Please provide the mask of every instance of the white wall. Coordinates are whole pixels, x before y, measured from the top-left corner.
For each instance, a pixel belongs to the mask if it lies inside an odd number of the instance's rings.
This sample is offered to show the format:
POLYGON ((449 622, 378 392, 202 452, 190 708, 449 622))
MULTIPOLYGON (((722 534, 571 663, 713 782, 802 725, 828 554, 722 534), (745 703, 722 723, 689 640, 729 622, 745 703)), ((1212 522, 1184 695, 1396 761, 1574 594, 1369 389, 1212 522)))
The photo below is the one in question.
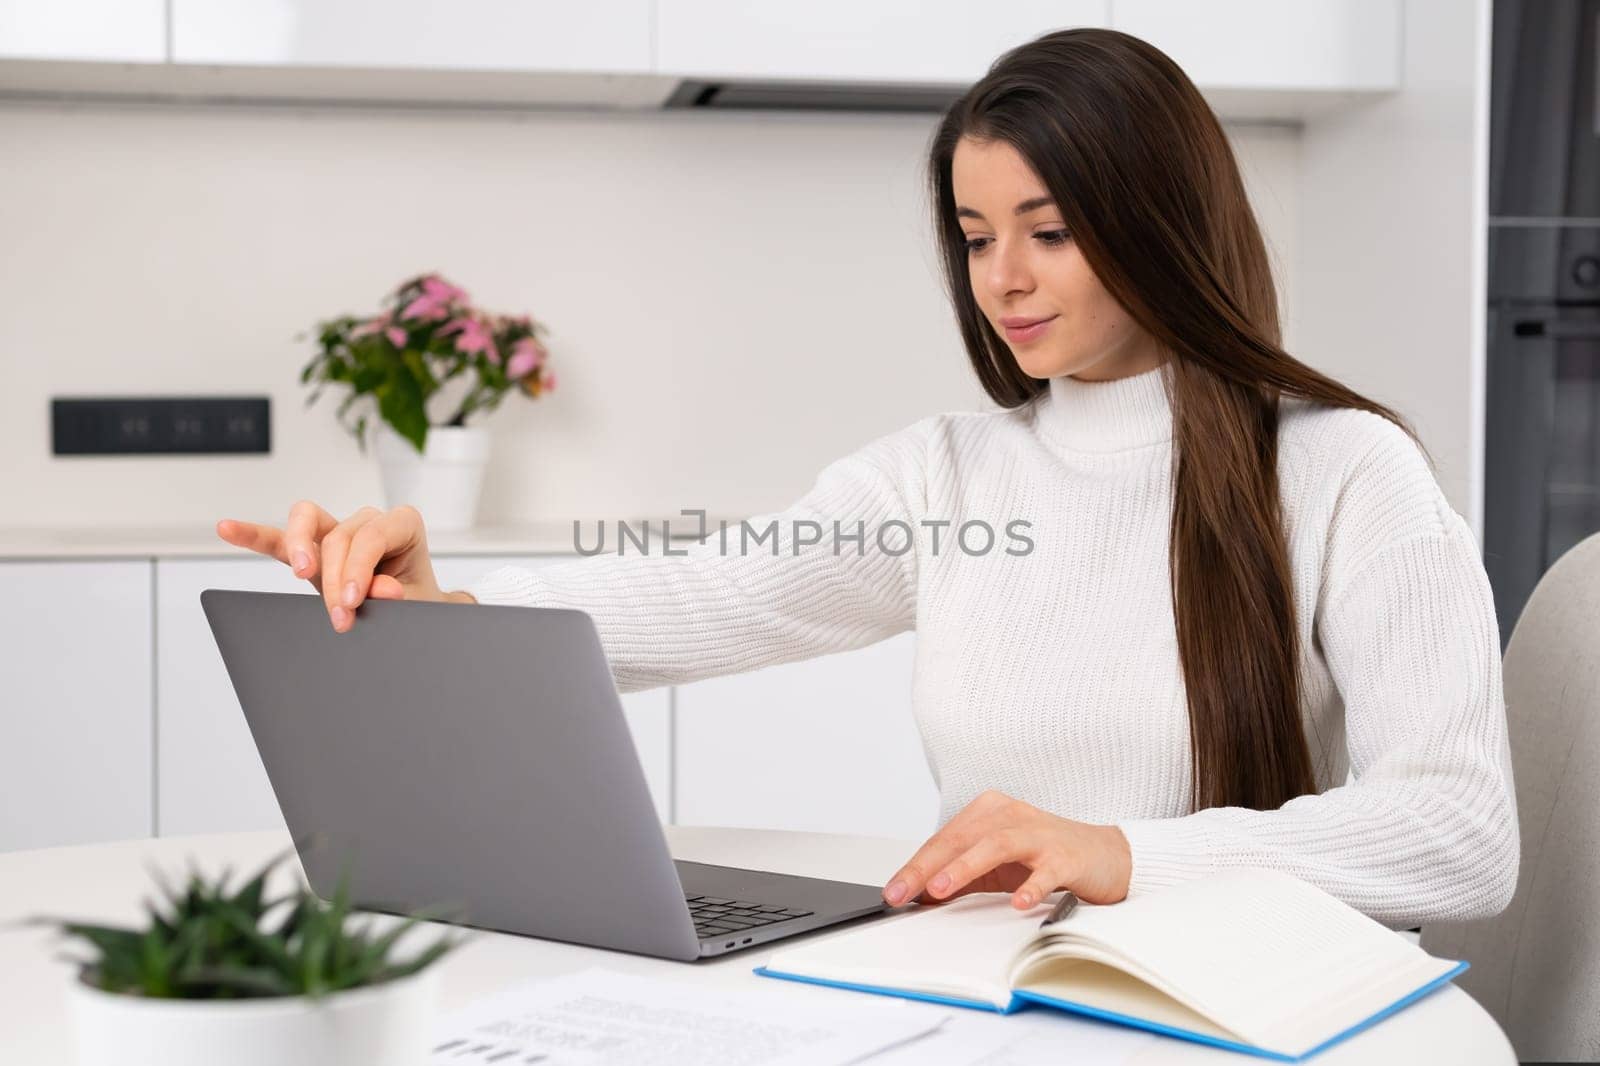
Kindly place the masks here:
POLYGON ((1300 237, 1294 275, 1303 297, 1296 306, 1303 358, 1410 418, 1436 461, 1436 473, 1452 504, 1481 536, 1487 225, 1486 188, 1489 0, 1406 0, 1403 23, 1405 92, 1310 124, 1301 138, 1300 237))
MULTIPOLYGON (((758 114, 436 113, 294 109, 15 104, 0 110, 0 367, 1 525, 207 523, 222 515, 276 519, 302 494, 343 512, 380 499, 376 471, 333 421, 334 393, 306 411, 297 376, 311 349, 294 337, 320 317, 367 310, 402 276, 437 268, 493 309, 530 313, 548 322, 560 389, 539 402, 512 396, 491 422, 497 436, 482 518, 488 522, 674 514, 685 506, 733 516, 782 507, 800 494, 825 462, 929 412, 987 405, 971 378, 939 283, 920 171, 932 116, 758 114), (261 458, 51 458, 47 401, 51 394, 270 393, 274 406, 274 453, 261 458)), ((1232 132, 1276 262, 1296 263, 1299 136, 1292 127, 1237 127, 1232 132)), ((1301 280, 1280 273, 1293 345, 1301 280)), ((1434 382, 1391 400, 1425 406, 1434 382)))

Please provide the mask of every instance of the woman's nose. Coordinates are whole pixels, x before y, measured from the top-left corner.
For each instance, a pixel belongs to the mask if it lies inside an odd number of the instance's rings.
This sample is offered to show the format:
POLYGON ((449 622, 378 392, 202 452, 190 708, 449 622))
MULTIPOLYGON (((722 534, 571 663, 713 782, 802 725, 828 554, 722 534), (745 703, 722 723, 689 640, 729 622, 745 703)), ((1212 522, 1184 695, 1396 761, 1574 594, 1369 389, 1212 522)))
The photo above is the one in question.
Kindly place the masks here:
POLYGON ((1033 284, 1024 246, 1019 243, 1001 243, 997 242, 989 259, 987 283, 994 297, 1004 297, 1015 292, 1025 292, 1031 290, 1033 284))

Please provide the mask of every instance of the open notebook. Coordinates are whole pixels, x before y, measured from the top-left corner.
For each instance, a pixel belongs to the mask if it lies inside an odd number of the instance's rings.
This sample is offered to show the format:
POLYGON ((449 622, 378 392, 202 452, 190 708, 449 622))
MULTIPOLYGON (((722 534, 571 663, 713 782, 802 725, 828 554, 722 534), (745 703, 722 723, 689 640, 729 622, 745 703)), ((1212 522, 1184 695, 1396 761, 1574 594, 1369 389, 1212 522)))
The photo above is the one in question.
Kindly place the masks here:
POLYGON ((758 974, 1009 1013, 1030 1005, 1048 1006, 1282 1061, 1300 1061, 1411 1003, 1466 970, 1468 963, 1439 959, 1328 894, 1284 872, 1262 869, 1234 869, 1100 906, 1082 903, 1061 921, 1039 928, 1053 898, 1024 914, 1013 909, 1007 894, 974 894, 775 953, 758 974))

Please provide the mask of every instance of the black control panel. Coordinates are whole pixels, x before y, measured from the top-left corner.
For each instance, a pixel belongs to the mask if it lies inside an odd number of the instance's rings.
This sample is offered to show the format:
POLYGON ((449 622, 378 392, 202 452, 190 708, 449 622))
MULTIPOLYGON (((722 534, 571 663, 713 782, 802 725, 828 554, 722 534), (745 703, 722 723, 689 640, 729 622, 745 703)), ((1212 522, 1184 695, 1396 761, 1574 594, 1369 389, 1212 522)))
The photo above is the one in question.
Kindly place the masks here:
POLYGON ((266 397, 58 397, 52 399, 52 426, 53 454, 62 456, 158 454, 261 454, 270 452, 270 398, 266 397))

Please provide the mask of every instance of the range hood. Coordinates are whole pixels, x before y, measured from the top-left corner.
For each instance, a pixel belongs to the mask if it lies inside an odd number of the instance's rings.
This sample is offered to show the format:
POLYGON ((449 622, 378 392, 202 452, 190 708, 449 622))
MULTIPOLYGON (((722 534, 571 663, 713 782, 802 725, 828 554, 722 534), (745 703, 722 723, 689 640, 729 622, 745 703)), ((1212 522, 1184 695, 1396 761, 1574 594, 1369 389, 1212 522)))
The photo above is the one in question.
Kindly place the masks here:
POLYGON ((667 109, 845 111, 942 113, 964 92, 965 86, 935 86, 903 84, 683 79, 661 105, 667 109))

